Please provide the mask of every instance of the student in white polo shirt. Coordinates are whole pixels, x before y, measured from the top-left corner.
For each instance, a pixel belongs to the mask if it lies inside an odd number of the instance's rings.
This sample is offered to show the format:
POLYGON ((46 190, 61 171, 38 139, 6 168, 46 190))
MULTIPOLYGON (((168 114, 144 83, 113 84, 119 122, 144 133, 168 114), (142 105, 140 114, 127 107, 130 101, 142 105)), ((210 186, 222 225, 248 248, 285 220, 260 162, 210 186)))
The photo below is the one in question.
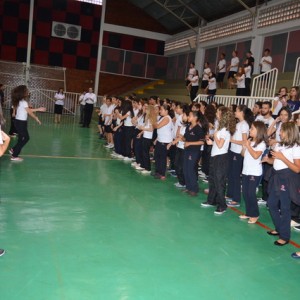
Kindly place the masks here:
POLYGON ((30 95, 28 88, 24 85, 20 85, 13 89, 12 94, 12 103, 16 111, 15 124, 18 134, 18 140, 16 145, 12 148, 9 151, 11 155, 11 161, 23 161, 23 159, 19 157, 19 155, 22 149, 30 139, 27 127, 27 120, 29 115, 36 120, 38 124, 41 124, 40 119, 33 113, 38 111, 43 112, 47 110, 43 107, 40 107, 35 109, 29 108, 28 102, 30 95))
POLYGON ((247 219, 249 224, 253 224, 256 223, 259 217, 259 212, 256 194, 256 189, 260 182, 263 171, 261 160, 263 154, 266 149, 267 133, 267 129, 265 125, 262 121, 256 121, 252 123, 249 133, 250 137, 251 138, 243 143, 243 147, 242 154, 244 157, 242 175, 242 191, 246 207, 246 214, 238 216, 241 219, 247 219))
POLYGON ((55 123, 60 123, 61 121, 61 117, 63 110, 64 105, 65 95, 62 88, 60 88, 57 93, 56 92, 54 96, 55 100, 55 106, 54 110, 55 118, 55 123))
POLYGON ((269 50, 268 48, 264 50, 264 55, 261 59, 260 64, 259 64, 261 68, 261 74, 262 74, 270 70, 271 70, 272 66, 272 57, 270 55, 270 48, 269 50))
POLYGON ((291 232, 290 221, 291 223, 291 201, 296 202, 300 197, 299 183, 300 163, 300 147, 299 130, 297 126, 294 122, 287 122, 281 125, 280 136, 281 140, 274 148, 271 152, 271 157, 265 156, 263 161, 273 165, 273 171, 269 179, 269 190, 268 205, 270 214, 275 227, 275 229, 267 232, 270 235, 279 237, 280 238, 273 243, 277 246, 283 246, 289 243, 291 232))
POLYGON ((213 146, 212 147, 209 170, 209 191, 207 201, 201 204, 202 207, 212 207, 216 206, 215 214, 220 215, 226 212, 227 207, 225 199, 225 194, 227 174, 228 170, 229 158, 228 153, 230 142, 231 136, 235 131, 236 127, 236 123, 234 113, 228 108, 224 106, 218 107, 217 114, 216 114, 218 122, 218 127, 214 133, 214 137, 213 140, 209 138, 206 139, 206 143, 213 146))

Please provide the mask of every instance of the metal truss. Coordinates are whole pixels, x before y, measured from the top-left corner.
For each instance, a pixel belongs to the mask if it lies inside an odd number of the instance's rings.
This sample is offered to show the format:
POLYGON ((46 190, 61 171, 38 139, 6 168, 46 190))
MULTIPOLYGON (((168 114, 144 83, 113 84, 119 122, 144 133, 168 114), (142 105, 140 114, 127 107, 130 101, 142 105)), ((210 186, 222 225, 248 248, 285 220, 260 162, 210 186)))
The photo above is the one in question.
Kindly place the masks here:
POLYGON ((198 29, 197 31, 192 24, 194 24, 193 19, 194 21, 196 17, 198 21, 198 28, 202 25, 207 23, 205 19, 201 16, 186 3, 184 1, 180 0, 154 0, 154 2, 158 4, 188 27, 188 28, 192 29, 195 33, 198 33, 198 29))

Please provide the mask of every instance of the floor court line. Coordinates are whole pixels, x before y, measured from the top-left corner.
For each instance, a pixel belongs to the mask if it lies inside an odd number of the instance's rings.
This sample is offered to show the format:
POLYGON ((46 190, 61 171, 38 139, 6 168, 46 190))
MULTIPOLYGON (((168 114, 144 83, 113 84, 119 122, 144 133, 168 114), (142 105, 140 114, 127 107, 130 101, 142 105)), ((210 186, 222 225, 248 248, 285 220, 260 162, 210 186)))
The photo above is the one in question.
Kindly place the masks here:
MULTIPOLYGON (((258 222, 254 223, 257 225, 268 231, 271 231, 272 229, 266 225, 258 221, 258 222)), ((236 208, 232 207, 229 207, 230 209, 240 215, 243 215, 244 213, 236 208)), ((290 244, 297 248, 300 248, 300 245, 297 243, 291 240, 290 239, 289 244, 290 244)))
MULTIPOLYGON (((27 155, 22 155, 22 157, 38 158, 42 158, 59 159, 70 159, 87 160, 95 160, 112 161, 116 161, 116 160, 111 158, 89 157, 71 156, 58 156, 40 155, 35 155, 25 154, 27 155)), ((10 154, 6 154, 5 156, 10 156, 10 154)))

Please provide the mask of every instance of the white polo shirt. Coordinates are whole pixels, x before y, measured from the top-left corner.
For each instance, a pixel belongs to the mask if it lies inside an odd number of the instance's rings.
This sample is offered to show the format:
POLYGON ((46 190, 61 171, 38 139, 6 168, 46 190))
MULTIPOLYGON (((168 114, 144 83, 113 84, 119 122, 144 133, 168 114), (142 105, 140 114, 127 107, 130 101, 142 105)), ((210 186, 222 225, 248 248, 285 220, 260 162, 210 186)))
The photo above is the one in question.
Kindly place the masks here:
MULTIPOLYGON (((274 151, 279 151, 291 162, 295 161, 293 160, 296 159, 300 159, 300 146, 294 145, 294 146, 289 148, 286 146, 281 146, 279 143, 275 145, 274 151)), ((278 171, 278 170, 287 169, 288 167, 282 160, 276 159, 275 159, 273 164, 273 168, 278 171)))
POLYGON ((224 139, 224 143, 222 147, 220 148, 219 148, 214 140, 211 153, 211 157, 228 153, 229 143, 230 145, 230 140, 231 136, 229 131, 224 127, 216 133, 218 139, 224 139))
POLYGON ((260 64, 261 62, 261 70, 262 72, 266 72, 270 70, 271 70, 272 66, 271 67, 272 62, 272 57, 270 56, 266 56, 262 57, 260 64), (262 61, 266 60, 270 62, 271 64, 269 64, 265 62, 262 61))
MULTIPOLYGON (((243 133, 246 133, 248 138, 249 131, 249 127, 248 123, 244 120, 236 124, 236 130, 232 138, 233 140, 242 141, 243 138, 242 137, 243 133)), ((235 153, 240 154, 242 150, 242 146, 234 143, 231 143, 231 145, 230 150, 235 153)))
POLYGON ((261 151, 262 153, 259 158, 255 159, 252 156, 246 148, 245 152, 244 157, 242 174, 245 175, 261 176, 263 172, 262 164, 261 161, 262 155, 266 149, 266 145, 264 141, 258 144, 255 148, 253 147, 255 143, 255 142, 251 141, 251 146, 254 151, 261 151))
POLYGON ((28 112, 27 114, 26 108, 30 107, 28 106, 28 102, 24 100, 21 100, 19 103, 19 104, 16 111, 16 117, 15 117, 17 120, 26 121, 28 117, 28 112))
POLYGON ((239 59, 238 57, 233 57, 231 60, 231 66, 233 66, 235 67, 231 67, 230 70, 231 71, 236 72, 238 71, 239 59), (235 66, 236 64, 238 66, 235 66))
POLYGON ((62 93, 56 93, 54 97, 56 101, 55 102, 56 105, 64 105, 64 103, 65 95, 62 93))

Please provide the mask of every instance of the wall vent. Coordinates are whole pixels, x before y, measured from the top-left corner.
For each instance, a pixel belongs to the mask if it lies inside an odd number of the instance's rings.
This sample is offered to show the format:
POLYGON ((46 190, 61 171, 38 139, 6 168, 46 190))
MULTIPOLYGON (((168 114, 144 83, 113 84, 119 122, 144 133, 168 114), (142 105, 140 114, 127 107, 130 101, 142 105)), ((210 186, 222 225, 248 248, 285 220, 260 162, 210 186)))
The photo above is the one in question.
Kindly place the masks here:
POLYGON ((52 24, 52 36, 55 37, 74 40, 80 41, 81 37, 81 26, 58 22, 53 21, 52 24))

